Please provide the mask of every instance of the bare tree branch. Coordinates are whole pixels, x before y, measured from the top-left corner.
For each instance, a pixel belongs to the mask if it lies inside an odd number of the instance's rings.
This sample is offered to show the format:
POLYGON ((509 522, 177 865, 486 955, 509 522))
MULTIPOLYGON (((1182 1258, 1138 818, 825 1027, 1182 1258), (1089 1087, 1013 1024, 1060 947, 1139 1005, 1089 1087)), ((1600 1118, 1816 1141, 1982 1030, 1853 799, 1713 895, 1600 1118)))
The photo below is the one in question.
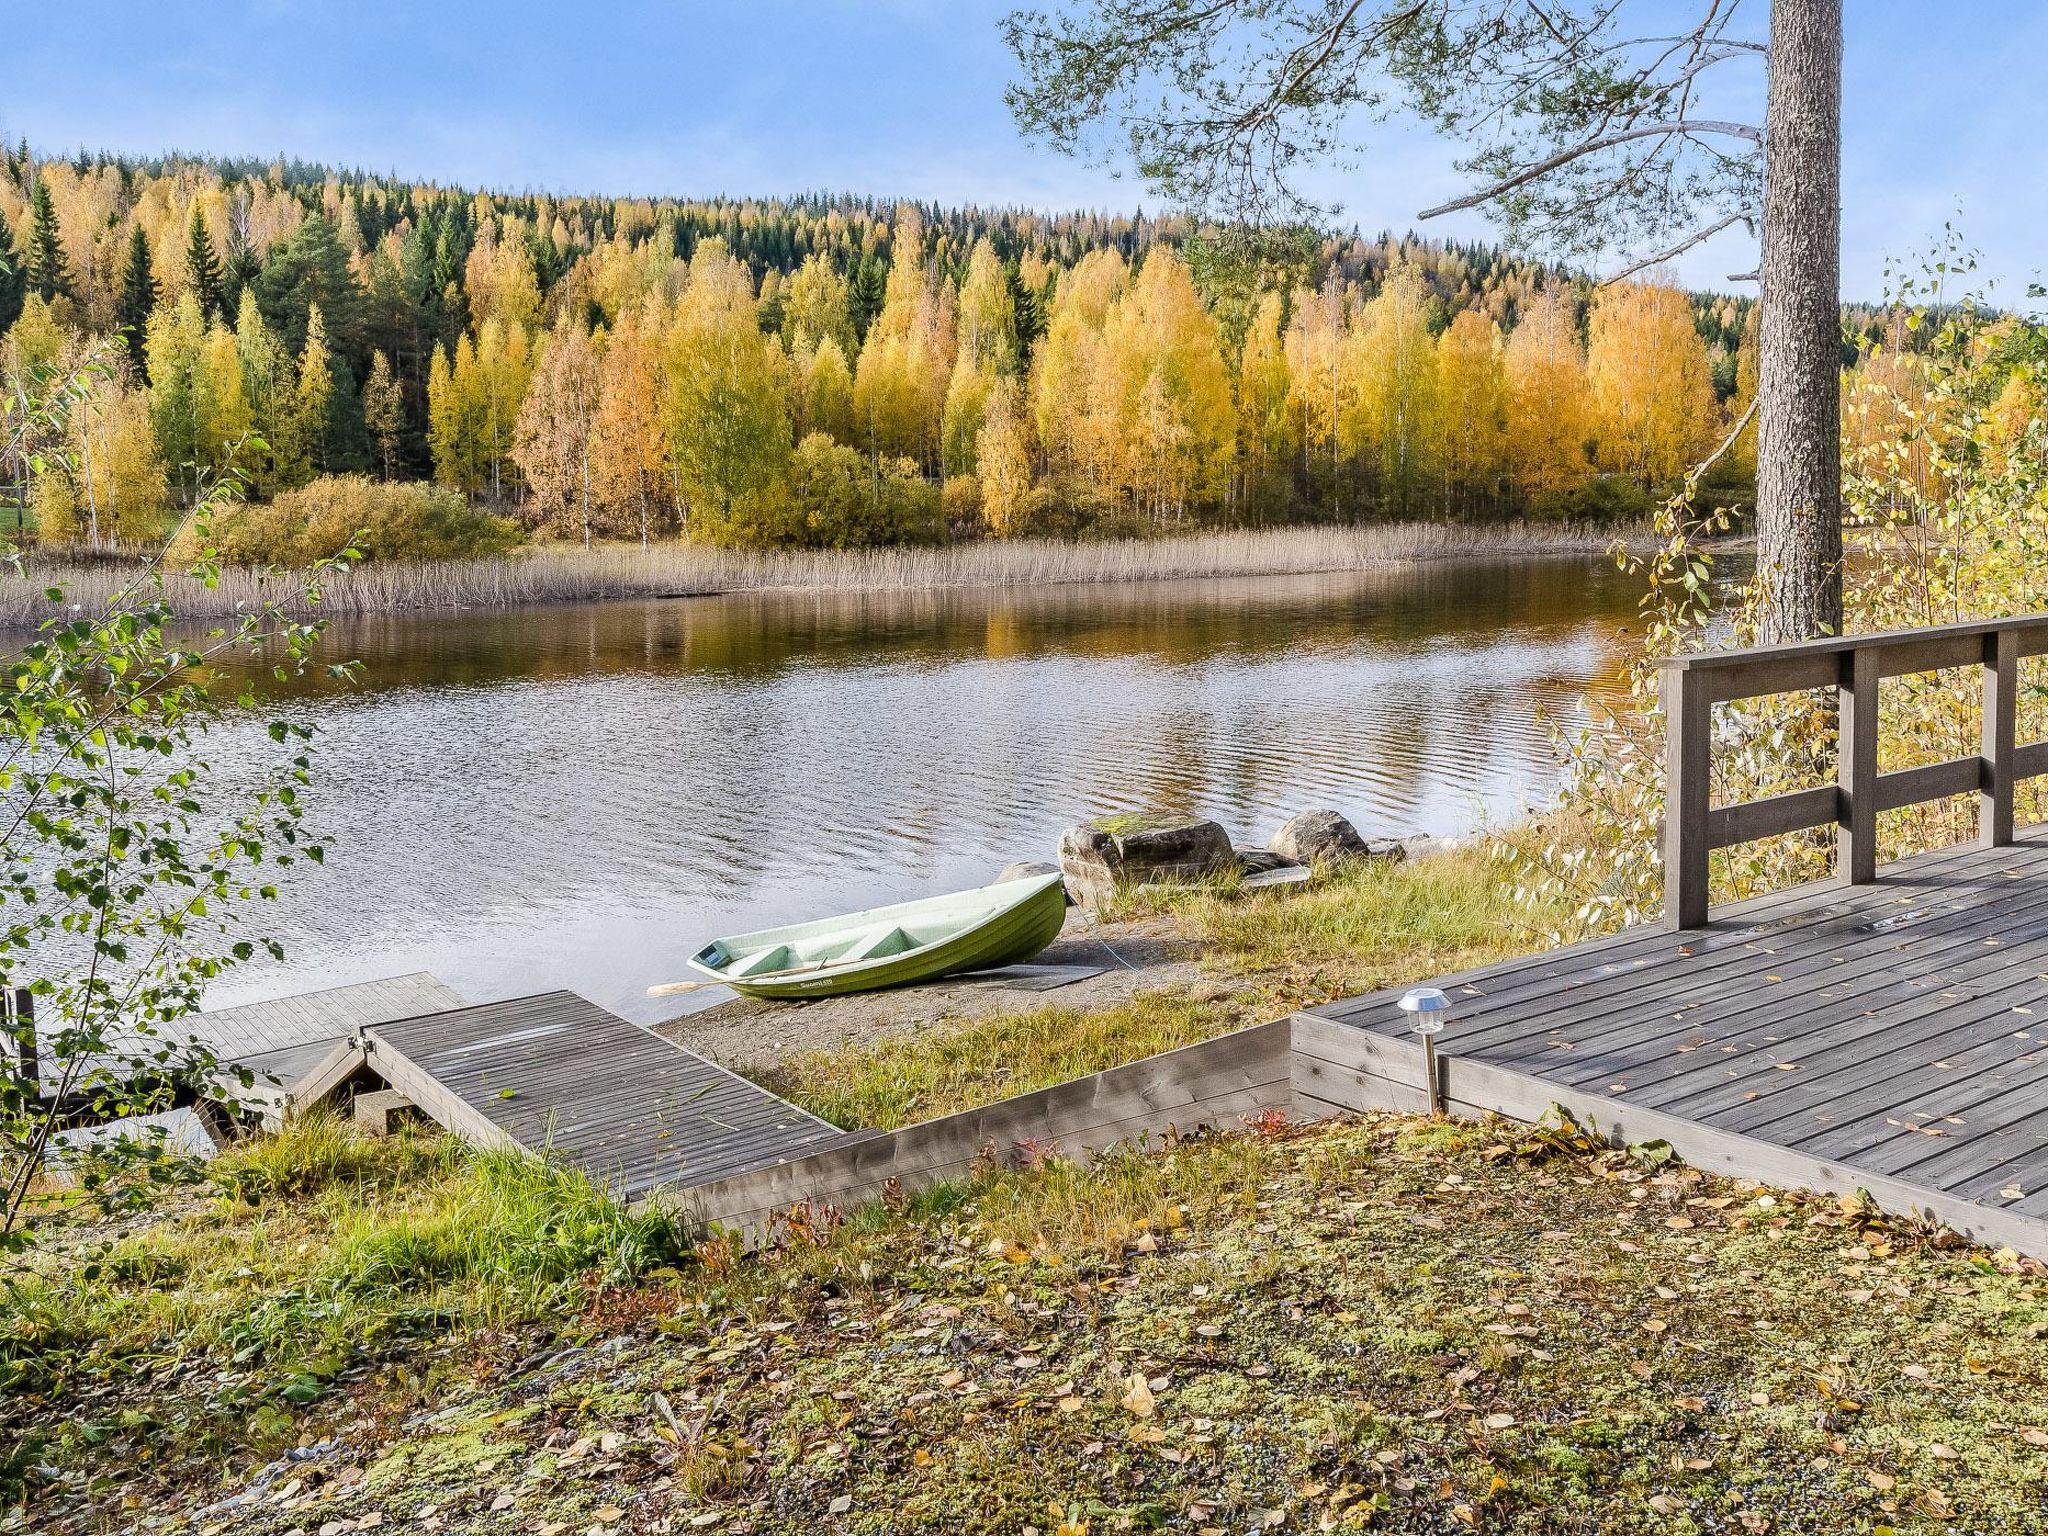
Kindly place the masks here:
POLYGON ((1694 232, 1675 244, 1655 254, 1641 258, 1601 281, 1600 286, 1611 286, 1648 269, 1673 259, 1738 222, 1745 224, 1753 235, 1755 229, 1753 211, 1745 209, 1731 214, 1712 224, 1694 232))
POLYGON ((1764 140, 1760 129, 1750 125, 1716 120, 1677 121, 1639 125, 1587 140, 1537 162, 1496 183, 1455 200, 1422 211, 1418 217, 1426 219, 1475 206, 1494 199, 1575 160, 1622 143, 1648 138, 1705 133, 1734 137, 1760 146, 1764 140))
POLYGON ((1689 494, 1708 469, 1730 450, 1755 418, 1758 408, 1757 401, 1753 399, 1728 434, 1716 448, 1688 472, 1685 483, 1689 494))

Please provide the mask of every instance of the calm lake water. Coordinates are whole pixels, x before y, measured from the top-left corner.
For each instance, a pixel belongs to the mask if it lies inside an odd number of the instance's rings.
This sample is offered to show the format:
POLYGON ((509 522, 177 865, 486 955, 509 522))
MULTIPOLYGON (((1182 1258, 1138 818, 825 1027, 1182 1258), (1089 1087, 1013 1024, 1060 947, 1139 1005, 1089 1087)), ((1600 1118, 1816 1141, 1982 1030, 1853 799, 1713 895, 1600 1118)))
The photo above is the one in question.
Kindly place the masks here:
MULTIPOLYGON (((1588 691, 1611 690, 1633 646, 1634 585, 1602 560, 1453 561, 1399 572, 1011 591, 868 595, 768 594, 350 622, 330 630, 330 650, 365 662, 357 686, 318 684, 296 702, 321 728, 309 817, 339 839, 327 866, 296 869, 264 929, 284 935, 288 960, 233 972, 209 998, 216 1005, 423 968, 479 1000, 568 986, 634 1018, 664 1017, 679 1003, 643 997, 647 984, 684 977, 683 957, 712 935, 983 883, 1005 862, 1051 856, 1061 828, 1093 814, 1127 810, 1199 812, 1260 843, 1292 812, 1331 805, 1371 834, 1453 834, 1514 815, 1555 781, 1546 720, 1579 719, 1588 691)), ((258 751, 251 732, 214 753, 230 774, 258 751)))

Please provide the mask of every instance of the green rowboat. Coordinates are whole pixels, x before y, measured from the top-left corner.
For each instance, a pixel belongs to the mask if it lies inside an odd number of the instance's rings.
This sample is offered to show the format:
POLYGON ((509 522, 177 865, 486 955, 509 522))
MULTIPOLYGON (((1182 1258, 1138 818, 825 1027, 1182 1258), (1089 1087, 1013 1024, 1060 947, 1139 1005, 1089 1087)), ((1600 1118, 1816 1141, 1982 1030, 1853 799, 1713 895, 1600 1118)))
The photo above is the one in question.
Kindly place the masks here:
POLYGON ((822 997, 892 987, 1020 962, 1041 951, 1059 935, 1066 912, 1061 876, 1050 874, 1007 881, 978 889, 714 940, 689 958, 689 966, 703 976, 752 997, 790 999, 822 997))

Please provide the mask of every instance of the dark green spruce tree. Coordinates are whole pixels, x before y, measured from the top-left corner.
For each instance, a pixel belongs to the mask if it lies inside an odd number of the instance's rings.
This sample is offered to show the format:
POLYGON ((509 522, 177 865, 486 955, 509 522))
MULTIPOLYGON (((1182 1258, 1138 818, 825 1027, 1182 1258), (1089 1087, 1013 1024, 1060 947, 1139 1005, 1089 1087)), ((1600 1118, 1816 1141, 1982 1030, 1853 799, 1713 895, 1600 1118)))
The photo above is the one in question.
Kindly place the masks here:
POLYGON ((0 214, 0 333, 9 329, 20 315, 27 291, 25 277, 12 232, 4 216, 0 214))
POLYGON ((228 318, 221 263, 212 243, 202 210, 195 204, 192 210, 186 252, 186 263, 194 295, 203 317, 208 320, 228 318))
POLYGON ((128 253, 122 274, 120 292, 116 308, 116 323, 143 378, 147 381, 146 333, 148 320, 158 301, 161 290, 153 271, 150 249, 143 229, 139 223, 132 230, 128 253))
POLYGON ((857 338, 864 341, 869 326, 880 311, 884 302, 886 282, 886 268, 871 256, 863 256, 854 265, 849 275, 848 302, 857 338))
POLYGON ((256 299, 265 318, 294 355, 304 347, 311 307, 319 306, 329 343, 335 352, 354 361, 363 354, 364 299, 332 220, 318 214, 307 217, 295 232, 271 250, 255 283, 256 299))
POLYGON ((1044 322, 1037 296, 1023 281, 1018 263, 1012 259, 1005 264, 1005 282, 1015 318, 1019 366, 1028 366, 1035 344, 1044 333, 1044 322))
POLYGON ((261 262, 250 245, 243 240, 235 239, 230 242, 222 280, 224 312, 230 316, 239 315, 241 297, 244 291, 253 285, 261 269, 261 262))
POLYGON ((68 262, 62 246, 56 213, 46 182, 39 177, 31 195, 29 227, 23 265, 27 289, 48 302, 72 293, 68 262))

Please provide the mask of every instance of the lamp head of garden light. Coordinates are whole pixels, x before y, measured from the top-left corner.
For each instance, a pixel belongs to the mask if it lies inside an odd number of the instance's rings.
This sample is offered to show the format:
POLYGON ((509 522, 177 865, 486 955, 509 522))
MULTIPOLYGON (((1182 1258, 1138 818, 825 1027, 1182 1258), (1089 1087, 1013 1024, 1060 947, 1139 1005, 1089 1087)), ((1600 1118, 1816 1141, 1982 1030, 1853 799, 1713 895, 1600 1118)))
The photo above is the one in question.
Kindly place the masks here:
POLYGON ((1432 987, 1417 987, 1411 989, 1399 999, 1398 1006, 1411 1016, 1413 1032, 1423 1035, 1432 1035, 1441 1031, 1449 1017, 1452 1004, 1449 998, 1442 990, 1432 987))

